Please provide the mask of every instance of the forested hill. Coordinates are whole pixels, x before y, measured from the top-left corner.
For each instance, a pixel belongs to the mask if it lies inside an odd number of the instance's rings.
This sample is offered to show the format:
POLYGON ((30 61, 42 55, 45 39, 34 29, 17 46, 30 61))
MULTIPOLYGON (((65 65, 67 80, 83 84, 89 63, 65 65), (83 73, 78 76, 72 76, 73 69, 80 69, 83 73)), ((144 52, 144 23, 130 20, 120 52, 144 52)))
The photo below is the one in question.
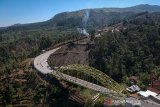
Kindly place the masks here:
POLYGON ((89 56, 90 58, 90 64, 96 68, 97 68, 109 75, 116 80, 120 82, 128 82, 128 77, 134 75, 140 77, 140 81, 139 85, 141 86, 150 84, 149 83, 149 79, 148 79, 150 74, 160 75, 160 66, 159 68, 160 62, 160 31, 160 13, 152 13, 144 12, 133 17, 125 20, 119 24, 118 28, 125 28, 118 32, 110 32, 103 34, 104 36, 100 38, 95 40, 95 49, 92 49, 89 56))
POLYGON ((114 24, 129 16, 131 16, 137 13, 148 11, 149 12, 160 12, 160 6, 153 5, 149 5, 145 4, 147 5, 139 5, 131 7, 123 8, 108 8, 90 9, 86 9, 78 11, 71 12, 67 12, 59 13, 49 20, 43 22, 27 24, 16 24, 12 26, 8 27, 8 29, 22 30, 37 29, 43 29, 54 28, 56 27, 65 29, 67 28, 80 26, 79 27, 100 27, 109 25, 114 24), (84 18, 85 16, 86 18, 86 19, 84 18))
POLYGON ((71 12, 66 12, 55 15, 56 16, 49 21, 54 21, 55 26, 62 27, 66 26, 73 27, 77 26, 86 27, 91 28, 89 27, 97 28, 101 27, 101 28, 105 26, 112 25, 123 20, 124 18, 135 15, 136 13, 145 12, 160 12, 160 6, 142 5, 138 5, 136 6, 125 8, 107 8, 91 9, 87 9, 79 11, 71 12), (84 24, 82 20, 84 19, 82 18, 86 15, 86 11, 88 14, 88 19, 86 23, 84 24))

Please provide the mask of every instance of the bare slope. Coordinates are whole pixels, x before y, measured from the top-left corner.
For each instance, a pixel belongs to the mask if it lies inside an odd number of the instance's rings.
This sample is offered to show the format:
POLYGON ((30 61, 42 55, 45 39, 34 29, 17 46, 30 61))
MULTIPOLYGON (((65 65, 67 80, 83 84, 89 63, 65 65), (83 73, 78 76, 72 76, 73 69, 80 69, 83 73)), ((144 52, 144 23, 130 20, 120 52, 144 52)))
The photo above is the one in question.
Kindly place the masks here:
POLYGON ((88 56, 89 50, 87 50, 87 45, 76 45, 72 47, 64 46, 59 50, 50 56, 49 61, 49 62, 52 67, 56 67, 54 66, 58 67, 71 64, 84 64, 88 65, 88 56))

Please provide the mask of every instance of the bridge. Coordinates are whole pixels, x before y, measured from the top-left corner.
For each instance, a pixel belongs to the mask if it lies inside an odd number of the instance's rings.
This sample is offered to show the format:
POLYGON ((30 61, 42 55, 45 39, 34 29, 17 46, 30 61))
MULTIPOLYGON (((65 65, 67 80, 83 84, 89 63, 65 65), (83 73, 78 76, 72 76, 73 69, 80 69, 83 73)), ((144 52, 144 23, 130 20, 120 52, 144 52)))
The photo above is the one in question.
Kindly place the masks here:
POLYGON ((64 66, 62 66, 59 68, 55 70, 52 70, 49 66, 47 62, 48 57, 56 51, 62 47, 58 47, 58 48, 53 49, 42 54, 38 56, 34 59, 34 66, 37 70, 43 74, 51 74, 54 76, 70 82, 81 86, 87 88, 91 89, 95 91, 97 91, 104 94, 110 95, 110 96, 118 99, 120 98, 124 98, 128 93, 124 88, 111 78, 102 72, 92 67, 91 67, 84 65, 76 64, 64 66))

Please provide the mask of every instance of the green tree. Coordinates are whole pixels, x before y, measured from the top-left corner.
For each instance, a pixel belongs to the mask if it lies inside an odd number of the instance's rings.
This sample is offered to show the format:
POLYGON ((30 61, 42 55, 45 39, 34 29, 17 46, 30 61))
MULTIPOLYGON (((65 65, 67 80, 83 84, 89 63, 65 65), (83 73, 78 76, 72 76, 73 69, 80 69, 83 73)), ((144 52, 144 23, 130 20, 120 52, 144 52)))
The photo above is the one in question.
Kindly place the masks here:
POLYGON ((93 41, 95 37, 95 30, 93 29, 89 31, 90 36, 90 40, 93 41))
POLYGON ((42 37, 41 39, 39 48, 42 50, 43 49, 45 49, 51 46, 52 44, 52 42, 50 38, 48 37, 42 37))

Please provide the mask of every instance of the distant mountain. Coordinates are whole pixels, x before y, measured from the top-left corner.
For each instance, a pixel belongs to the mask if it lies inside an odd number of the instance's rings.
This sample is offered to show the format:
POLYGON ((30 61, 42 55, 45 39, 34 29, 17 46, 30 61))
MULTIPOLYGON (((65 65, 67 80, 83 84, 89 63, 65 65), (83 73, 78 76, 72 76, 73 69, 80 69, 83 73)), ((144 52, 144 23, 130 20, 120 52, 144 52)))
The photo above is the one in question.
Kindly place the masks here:
POLYGON ((134 7, 125 8, 131 11, 140 12, 148 11, 149 12, 160 12, 160 6, 156 5, 155 5, 141 4, 143 5, 132 6, 134 7))
POLYGON ((13 26, 7 27, 10 29, 41 29, 46 28, 44 29, 51 28, 62 28, 62 29, 78 27, 85 27, 89 28, 92 27, 97 28, 114 24, 122 20, 127 17, 132 16, 137 13, 144 12, 160 12, 160 6, 156 5, 155 5, 141 4, 143 5, 132 6, 134 7, 120 8, 108 8, 90 9, 86 9, 78 11, 70 12, 66 12, 60 13, 54 16, 54 17, 47 21, 37 23, 27 24, 21 24, 17 26, 13 26), (86 18, 88 19, 85 19, 86 18))
POLYGON ((159 12, 160 10, 160 6, 156 5, 140 4, 142 5, 131 6, 133 7, 119 8, 104 8, 99 10, 103 10, 107 12, 132 12, 130 11, 134 12, 138 12, 137 13, 146 11, 151 12, 159 12))

